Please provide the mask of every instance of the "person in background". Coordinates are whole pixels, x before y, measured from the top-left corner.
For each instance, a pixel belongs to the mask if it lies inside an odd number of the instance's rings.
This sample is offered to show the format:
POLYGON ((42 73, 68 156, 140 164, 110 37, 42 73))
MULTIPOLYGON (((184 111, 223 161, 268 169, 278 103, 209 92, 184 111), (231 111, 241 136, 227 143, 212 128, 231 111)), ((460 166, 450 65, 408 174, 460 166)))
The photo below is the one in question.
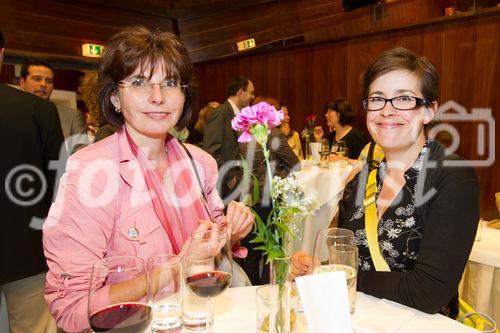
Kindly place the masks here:
POLYGON ((288 112, 288 108, 282 104, 281 109, 285 116, 283 122, 280 126, 281 130, 287 139, 288 143, 290 147, 299 159, 304 159, 299 135, 297 131, 293 130, 290 126, 290 117, 288 112))
MULTIPOLYGON (((33 94, 44 99, 49 100, 53 91, 54 83, 54 71, 51 65, 41 60, 35 59, 26 59, 22 66, 21 71, 20 86, 22 90, 33 94)), ((60 105, 56 104, 65 140, 66 147, 69 153, 72 153, 88 144, 87 134, 82 112, 60 105)))
MULTIPOLYGON (((37 225, 34 218, 45 218, 49 210, 57 176, 55 170, 49 170, 49 163, 60 159, 61 147, 64 152, 64 139, 56 107, 53 103, 30 94, 0 83, 0 149, 4 158, 0 164, 0 178, 6 189, 0 192, 0 208, 3 214, 0 220, 0 291, 5 295, 9 322, 9 332, 14 333, 55 333, 56 328, 43 297, 47 267, 43 253, 41 225, 37 225)), ((4 49, 4 37, 0 30, 0 70, 2 62, 4 49)))
POLYGON ((98 131, 97 122, 89 112, 87 111, 88 112, 83 112, 84 120, 86 127, 88 142, 92 144, 95 140, 95 135, 98 131))
MULTIPOLYGON (((401 46, 380 54, 362 76, 363 106, 367 114, 366 121, 368 129, 376 144, 382 148, 386 159, 370 171, 368 165, 360 175, 349 184, 352 191, 345 191, 341 204, 345 213, 339 216, 339 226, 352 230, 356 237, 355 241, 359 252, 357 290, 381 298, 392 300, 427 313, 442 313, 455 319, 458 312, 458 286, 473 244, 479 219, 479 183, 474 169, 456 155, 446 155, 444 147, 438 142, 427 137, 425 129, 431 122, 438 107, 439 77, 435 66, 426 57, 420 57, 401 46), (375 191, 373 201, 366 197, 367 179, 373 179, 375 191), (366 226, 374 223, 376 229, 372 232, 366 226)), ((294 274, 300 275, 310 272, 312 268, 312 259, 300 251, 293 256, 292 263, 294 274)))
POLYGON ((357 129, 351 126, 354 118, 354 114, 352 110, 351 104, 342 98, 337 98, 336 100, 326 103, 325 106, 327 124, 329 127, 333 127, 334 131, 329 133, 328 137, 331 148, 335 143, 341 140, 345 142, 345 145, 348 149, 348 155, 349 159, 357 159, 361 151, 368 141, 364 133, 357 129))
MULTIPOLYGON (((267 221, 268 216, 272 210, 264 156, 262 148, 254 140, 249 143, 240 143, 239 146, 241 155, 245 158, 253 175, 258 179, 259 185, 259 201, 254 203, 253 209, 258 214, 262 221, 267 221)), ((272 174, 283 178, 293 171, 299 171, 301 167, 300 161, 289 145, 287 140, 280 128, 276 127, 271 129, 268 139, 267 144, 270 154, 270 162, 273 169, 272 174)), ((256 249, 260 244, 250 242, 256 235, 250 234, 242 240, 242 245, 248 248, 248 255, 244 258, 238 260, 241 266, 248 276, 253 285, 265 284, 269 283, 269 267, 265 264, 266 258, 263 258, 262 251, 256 249), (264 268, 260 270, 261 265, 264 268)), ((274 98, 270 97, 258 97, 253 100, 252 105, 264 102, 278 109, 279 105, 278 101, 274 98)), ((249 183, 248 193, 253 193, 253 187, 249 183)))
MULTIPOLYGON (((89 138, 89 142, 92 143, 104 138, 102 129, 107 123, 103 116, 100 114, 97 95, 98 95, 98 71, 91 71, 86 73, 80 79, 79 85, 77 89, 81 99, 84 103, 87 111, 84 118, 87 129, 87 134, 89 138)), ((108 135, 114 134, 114 129, 110 126, 112 130, 108 135)))
MULTIPOLYGON (((204 134, 202 148, 215 158, 220 169, 227 163, 236 163, 240 161, 239 154, 239 149, 237 139, 238 133, 231 128, 231 121, 241 108, 248 106, 254 98, 254 86, 251 80, 242 76, 237 76, 227 84, 227 92, 228 96, 227 100, 216 109, 212 114, 207 117, 207 125, 204 134)), ((239 196, 237 186, 241 179, 241 169, 238 167, 231 167, 222 174, 219 180, 222 198, 226 201, 231 198, 239 196)))
POLYGON ((186 142, 189 136, 189 130, 185 127, 181 129, 178 129, 174 127, 175 128, 173 128, 169 130, 169 134, 170 134, 180 142, 182 143, 186 142))
MULTIPOLYGON (((100 80, 99 105, 108 122, 118 130, 114 134, 77 152, 70 158, 55 201, 50 210, 43 234, 45 254, 49 268, 44 296, 59 327, 68 332, 78 332, 89 330, 87 307, 92 264, 104 258, 123 255, 135 255, 147 261, 150 256, 164 253, 183 254, 186 250, 185 245, 194 231, 223 228, 230 238, 235 256, 245 256, 245 249, 239 246, 239 240, 250 232, 254 220, 249 208, 240 203, 230 202, 225 216, 223 204, 215 188, 218 172, 215 160, 200 148, 190 145, 183 145, 167 132, 174 127, 184 128, 192 115, 192 63, 188 52, 177 36, 171 33, 154 32, 144 27, 130 27, 114 35, 109 42, 100 65, 100 80)), ((140 282, 132 284, 119 283, 102 287, 97 296, 118 304, 122 292, 134 295, 138 300, 146 294, 145 284, 140 282)))
POLYGON ((207 118, 216 108, 221 105, 217 102, 209 102, 205 107, 201 109, 198 115, 198 118, 193 128, 190 129, 189 132, 188 142, 196 145, 201 146, 203 141, 203 137, 205 130, 206 126, 207 118))

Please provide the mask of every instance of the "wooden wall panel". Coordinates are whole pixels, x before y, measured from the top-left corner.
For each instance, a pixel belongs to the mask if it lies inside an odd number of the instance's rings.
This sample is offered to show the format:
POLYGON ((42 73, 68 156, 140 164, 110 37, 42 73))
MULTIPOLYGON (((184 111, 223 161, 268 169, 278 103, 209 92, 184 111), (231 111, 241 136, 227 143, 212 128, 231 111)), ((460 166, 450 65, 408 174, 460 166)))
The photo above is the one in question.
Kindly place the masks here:
MULTIPOLYGON (((252 78, 258 95, 275 97, 285 102, 289 108, 293 127, 299 131, 304 128, 303 118, 312 113, 316 114, 319 121, 325 124, 323 106, 327 100, 342 96, 351 101, 358 116, 354 125, 366 131, 364 115, 360 105, 361 98, 359 80, 360 75, 380 52, 396 46, 403 46, 427 57, 434 62, 441 75, 440 104, 452 100, 458 102, 468 110, 479 107, 491 108, 494 117, 500 119, 500 100, 496 95, 500 78, 500 49, 498 37, 500 33, 500 12, 487 16, 470 17, 457 20, 434 22, 422 26, 402 28, 310 46, 287 49, 271 53, 250 55, 232 59, 196 64, 201 91, 208 87, 197 104, 197 108, 212 99, 221 102, 225 99, 225 83, 236 74, 243 74, 252 78)), ((481 184, 481 215, 488 220, 496 217, 493 195, 500 190, 500 181, 498 161, 491 166, 477 168, 481 184)), ((459 132, 461 141, 457 152, 466 159, 485 158, 477 154, 477 123, 453 123, 459 132)), ((495 160, 500 161, 500 147, 495 150, 495 160)), ((496 134, 500 130, 496 124, 496 134)))
POLYGON ((6 55, 15 53, 17 55, 21 54, 40 53, 45 54, 47 58, 71 59, 76 60, 81 56, 81 44, 90 42, 104 44, 111 35, 125 26, 132 25, 143 25, 153 28, 158 28, 164 31, 173 31, 172 20, 163 17, 132 12, 79 1, 61 1, 47 0, 43 1, 27 0, 22 1, 0 0, 0 26, 6 39, 6 55))
POLYGON ((403 0, 375 7, 371 6, 358 9, 347 13, 343 11, 342 0, 286 0, 258 4, 244 8, 231 9, 228 3, 228 10, 203 17, 194 16, 184 19, 180 18, 178 22, 180 35, 185 43, 193 58, 196 62, 239 54, 234 43, 240 40, 251 37, 255 39, 258 48, 278 48, 290 45, 318 42, 374 32, 384 29, 388 29, 408 25, 423 24, 436 18, 441 19, 443 15, 442 1, 428 0, 403 0))
POLYGON ((188 49, 194 61, 199 61, 237 54, 236 42, 249 38, 254 38, 258 45, 264 45, 282 39, 281 29, 279 23, 279 8, 277 3, 272 3, 255 6, 250 9, 240 9, 228 10, 219 14, 215 14, 207 17, 182 19, 178 21, 180 36, 188 49))
POLYGON ((422 25, 449 18, 443 18, 444 1, 428 0, 401 0, 382 5, 363 7, 347 13, 343 11, 342 0, 257 0, 253 1, 233 0, 115 0, 78 0, 70 1, 56 0, 34 1, 0 0, 0 25, 11 42, 9 52, 35 52, 81 61, 79 46, 85 42, 105 43, 111 34, 128 25, 143 25, 165 31, 173 31, 180 35, 195 62, 207 61, 237 55, 236 42, 248 38, 254 38, 258 47, 252 52, 260 52, 363 35, 413 25, 422 25))

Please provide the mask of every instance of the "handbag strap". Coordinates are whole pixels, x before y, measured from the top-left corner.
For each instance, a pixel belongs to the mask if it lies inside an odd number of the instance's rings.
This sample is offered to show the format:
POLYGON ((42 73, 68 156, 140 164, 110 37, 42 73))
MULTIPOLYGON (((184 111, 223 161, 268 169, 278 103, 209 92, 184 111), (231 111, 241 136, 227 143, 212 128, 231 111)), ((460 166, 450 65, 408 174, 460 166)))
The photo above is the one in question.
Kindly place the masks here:
POLYGON ((474 328, 480 331, 488 333, 497 333, 497 326, 493 318, 483 313, 475 311, 470 305, 466 303, 463 299, 459 298, 458 301, 459 314, 456 319, 459 322, 463 324, 474 328))
POLYGON ((206 202, 207 200, 207 199, 201 180, 192 155, 188 149, 183 143, 179 141, 179 144, 182 146, 190 160, 192 166, 198 183, 200 187, 202 194, 202 195, 206 202))
POLYGON ((203 199, 203 206, 205 210, 205 211, 212 220, 214 222, 216 217, 212 215, 211 210, 207 207, 209 207, 208 203, 208 199, 204 190, 200 176, 197 168, 194 162, 193 156, 192 155, 188 149, 183 143, 179 141, 179 144, 182 146, 190 160, 192 166, 199 186, 200 187, 203 199))

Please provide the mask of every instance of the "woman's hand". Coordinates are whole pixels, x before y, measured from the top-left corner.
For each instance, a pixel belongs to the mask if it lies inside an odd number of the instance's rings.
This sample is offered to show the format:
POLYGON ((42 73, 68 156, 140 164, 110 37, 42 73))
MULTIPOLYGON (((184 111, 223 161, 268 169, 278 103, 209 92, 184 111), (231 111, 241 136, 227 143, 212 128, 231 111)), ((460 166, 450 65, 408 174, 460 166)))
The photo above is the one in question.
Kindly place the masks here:
POLYGON ((292 272, 291 270, 292 279, 298 276, 302 276, 304 275, 311 274, 313 266, 312 257, 308 255, 304 252, 303 251, 299 251, 292 255, 291 262, 292 260, 292 272))
POLYGON ((313 134, 315 141, 316 142, 320 142, 324 135, 324 134, 323 130, 321 126, 317 126, 313 128, 313 134))
POLYGON ((353 160, 349 159, 349 164, 351 164, 353 168, 347 177, 345 181, 345 185, 346 185, 362 170, 364 163, 361 161, 357 160, 353 160))
MULTIPOLYGON (((213 229, 219 229, 220 227, 216 224, 211 221, 207 220, 199 220, 199 224, 197 228, 193 231, 193 234, 197 232, 203 231, 207 231, 213 229)), ((192 240, 192 237, 191 237, 185 241, 179 254, 180 257, 184 256, 187 252, 192 240)))
POLYGON ((335 154, 330 154, 329 157, 329 161, 331 162, 335 162, 348 161, 348 159, 347 157, 339 156, 335 154))
POLYGON ((254 217, 249 207, 245 206, 242 202, 231 201, 228 206, 227 211, 225 218, 225 223, 227 226, 227 231, 231 238, 231 243, 234 244, 247 235, 251 230, 253 226, 254 221, 254 217))

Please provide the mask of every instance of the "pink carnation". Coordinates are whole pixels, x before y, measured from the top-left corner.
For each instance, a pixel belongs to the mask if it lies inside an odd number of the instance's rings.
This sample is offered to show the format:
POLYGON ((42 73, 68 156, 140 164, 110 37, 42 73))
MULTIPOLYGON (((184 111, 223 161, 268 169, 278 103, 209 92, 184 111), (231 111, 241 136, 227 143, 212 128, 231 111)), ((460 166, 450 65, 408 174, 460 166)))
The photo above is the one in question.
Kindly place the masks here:
POLYGON ((234 130, 241 131, 242 133, 238 139, 238 142, 251 142, 252 136, 250 131, 254 125, 261 124, 267 126, 269 135, 270 129, 280 125, 284 117, 282 110, 277 111, 274 106, 272 106, 265 102, 260 102, 258 104, 241 109, 239 113, 234 117, 231 123, 234 130))

